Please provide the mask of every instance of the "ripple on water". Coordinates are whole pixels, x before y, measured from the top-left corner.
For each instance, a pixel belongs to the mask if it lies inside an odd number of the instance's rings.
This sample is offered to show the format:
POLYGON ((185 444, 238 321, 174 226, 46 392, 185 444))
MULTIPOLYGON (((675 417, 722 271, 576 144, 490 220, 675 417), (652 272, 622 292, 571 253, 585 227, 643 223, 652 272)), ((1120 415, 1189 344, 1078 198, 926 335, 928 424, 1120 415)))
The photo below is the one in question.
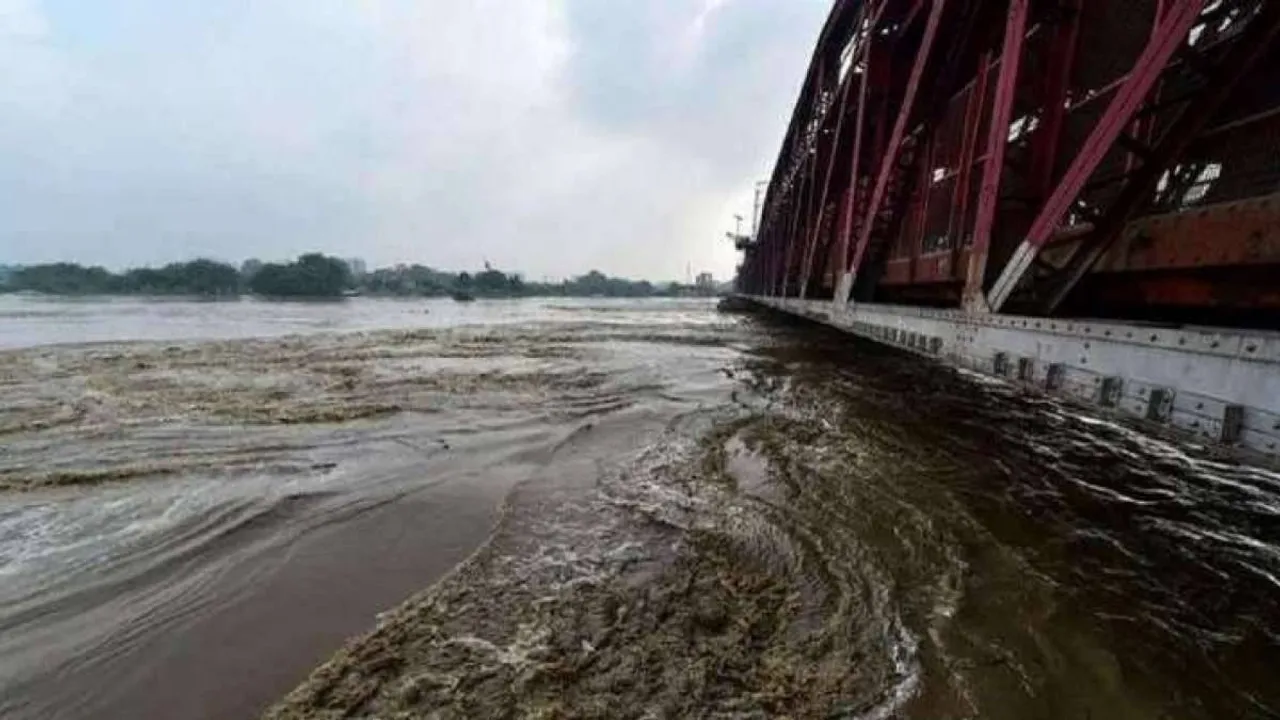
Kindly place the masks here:
MULTIPOLYGON (((543 429, 542 441, 509 454, 530 475, 505 500, 502 519, 484 548, 439 584, 382 616, 376 629, 353 641, 272 712, 271 717, 495 716, 506 712, 548 717, 1153 718, 1249 717, 1280 708, 1268 671, 1280 658, 1275 603, 1280 476, 1207 458, 1199 451, 995 382, 978 383, 892 352, 839 337, 748 324, 745 332, 717 330, 704 316, 673 329, 638 313, 624 320, 602 310, 535 325, 147 349, 146 372, 120 372, 128 358, 116 349, 68 353, 55 364, 30 363, 32 377, 70 383, 61 373, 98 375, 96 404, 49 432, 94 440, 104 457, 129 457, 131 447, 92 433, 119 408, 154 419, 177 411, 201 448, 224 454, 234 439, 193 429, 250 421, 272 463, 325 461, 353 438, 428 456, 426 438, 402 432, 425 419, 450 420, 458 437, 491 440, 471 458, 479 476, 504 449, 498 434, 543 429), (395 395, 391 417, 315 422, 326 407, 379 402, 395 395), (163 382, 165 372, 194 372, 220 362, 238 369, 203 383, 163 382), (297 447, 289 418, 301 418, 307 447, 297 447), (220 414, 208 402, 218 391, 235 395, 220 414), (250 381, 285 374, 291 383, 250 381)), ((24 528, 11 536, 75 538, 35 500, 0 517, 24 528)), ((276 518, 228 507, 220 526, 255 528, 276 518)), ((116 511, 115 531, 142 531, 116 511)), ((30 549, 10 553, 25 564, 39 558, 30 549)), ((144 442, 161 441, 156 420, 144 442)))

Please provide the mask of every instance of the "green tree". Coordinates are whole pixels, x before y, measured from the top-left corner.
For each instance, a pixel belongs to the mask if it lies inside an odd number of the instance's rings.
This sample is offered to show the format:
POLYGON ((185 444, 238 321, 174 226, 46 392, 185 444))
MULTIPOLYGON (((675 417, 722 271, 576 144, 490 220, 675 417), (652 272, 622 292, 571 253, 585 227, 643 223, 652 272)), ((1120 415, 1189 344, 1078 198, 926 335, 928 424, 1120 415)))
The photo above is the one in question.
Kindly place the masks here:
POLYGON ((184 263, 173 263, 160 268, 136 268, 117 275, 99 267, 85 267, 71 263, 58 263, 25 267, 13 273, 9 280, 10 288, 18 290, 28 290, 53 294, 111 294, 199 295, 212 296, 235 295, 240 287, 238 273, 230 265, 202 259, 184 263))
POLYGON ((346 263, 337 258, 315 253, 301 255, 294 263, 284 264, 270 263, 262 266, 249 281, 249 287, 254 293, 269 297, 325 298, 342 296, 351 286, 351 276, 346 263))
POLYGON ((86 267, 72 263, 54 263, 22 267, 14 272, 9 279, 9 284, 13 289, 67 295, 102 294, 118 291, 118 278, 102 267, 86 267))

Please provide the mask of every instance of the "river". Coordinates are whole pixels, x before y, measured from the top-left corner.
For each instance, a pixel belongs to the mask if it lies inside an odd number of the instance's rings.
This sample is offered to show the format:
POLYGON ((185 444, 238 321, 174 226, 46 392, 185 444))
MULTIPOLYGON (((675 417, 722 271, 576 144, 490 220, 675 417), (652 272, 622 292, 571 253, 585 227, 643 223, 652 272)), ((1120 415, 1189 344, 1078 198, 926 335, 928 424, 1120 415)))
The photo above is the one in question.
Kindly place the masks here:
POLYGON ((810 325, 764 316, 718 314, 710 300, 550 299, 494 302, 355 300, 333 304, 74 301, 0 296, 0 635, 0 716, 7 718, 493 717, 660 718, 1280 718, 1280 602, 1280 474, 1225 462, 1198 448, 810 325))

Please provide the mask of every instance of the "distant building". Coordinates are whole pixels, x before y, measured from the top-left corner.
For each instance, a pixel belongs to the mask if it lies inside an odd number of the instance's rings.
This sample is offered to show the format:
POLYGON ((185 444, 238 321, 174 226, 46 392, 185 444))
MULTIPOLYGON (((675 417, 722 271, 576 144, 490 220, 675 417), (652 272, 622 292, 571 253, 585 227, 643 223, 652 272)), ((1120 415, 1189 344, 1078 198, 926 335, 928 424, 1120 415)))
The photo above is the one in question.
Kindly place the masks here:
POLYGON ((717 295, 717 287, 713 275, 709 272, 701 272, 695 277, 691 292, 695 295, 704 297, 717 295))
POLYGON ((351 274, 357 277, 365 275, 367 272, 367 264, 363 259, 357 258, 350 258, 345 261, 351 274))

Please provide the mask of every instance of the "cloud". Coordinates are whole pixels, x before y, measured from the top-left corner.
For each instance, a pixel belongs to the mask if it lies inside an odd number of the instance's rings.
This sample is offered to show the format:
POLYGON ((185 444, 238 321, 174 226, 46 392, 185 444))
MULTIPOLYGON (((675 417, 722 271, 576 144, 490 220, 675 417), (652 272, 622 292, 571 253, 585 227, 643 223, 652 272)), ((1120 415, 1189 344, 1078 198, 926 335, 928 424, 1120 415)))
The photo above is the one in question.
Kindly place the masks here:
POLYGON ((414 260, 443 267, 473 267, 486 260, 539 277, 567 275, 595 267, 615 273, 656 278, 683 277, 686 264, 726 275, 735 259, 722 234, 732 213, 749 207, 751 184, 768 173, 826 3, 815 0, 678 0, 638 3, 574 0, 540 3, 373 0, 276 0, 270 3, 211 3, 120 0, 107 6, 71 0, 0 0, 0 172, 0 262, 69 259, 119 266, 207 255, 229 259, 286 257, 311 249, 366 257, 372 264, 414 260))

